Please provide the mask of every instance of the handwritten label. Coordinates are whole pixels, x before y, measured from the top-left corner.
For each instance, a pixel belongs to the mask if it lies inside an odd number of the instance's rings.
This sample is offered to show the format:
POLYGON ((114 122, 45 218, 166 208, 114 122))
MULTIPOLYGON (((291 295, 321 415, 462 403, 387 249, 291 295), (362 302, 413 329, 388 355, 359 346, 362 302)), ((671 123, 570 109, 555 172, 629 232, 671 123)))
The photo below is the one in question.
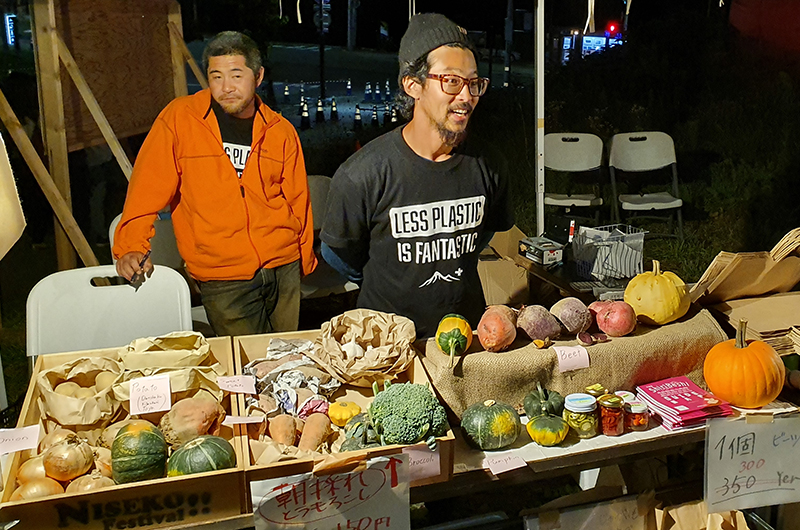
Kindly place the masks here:
POLYGON ((19 451, 37 448, 40 432, 40 426, 37 424, 26 427, 11 429, 0 429, 0 454, 6 454, 19 451))
POLYGON ((130 380, 130 409, 131 414, 145 414, 154 412, 167 411, 171 409, 171 396, 169 375, 157 375, 130 380))
POLYGON ((527 466, 527 464, 524 459, 519 456, 510 455, 498 456, 488 456, 484 459, 483 466, 484 468, 488 468, 495 476, 509 471, 527 466))
POLYGON ((588 368, 590 364, 588 352, 584 346, 553 346, 552 348, 556 353, 558 360, 560 373, 584 368, 588 368))
POLYGON ((420 445, 416 446, 411 446, 403 448, 402 452, 408 455, 409 459, 409 481, 413 481, 438 476, 440 473, 440 454, 438 450, 432 452, 429 447, 420 445))
POLYGON ((304 528, 308 530, 351 529, 390 530, 394 528, 410 528, 408 472, 408 455, 403 453, 369 459, 365 470, 349 473, 343 473, 317 477, 310 473, 251 482, 250 487, 256 530, 272 530, 304 528))
POLYGON ((266 416, 237 416, 227 415, 223 421, 223 425, 250 424, 259 424, 263 422, 266 418, 266 416))
POLYGON ((705 497, 710 513, 772 505, 800 502, 800 462, 796 456, 800 446, 800 416, 787 417, 776 417, 773 423, 752 423, 722 419, 711 419, 707 425, 705 456, 705 497))
POLYGON ((253 376, 245 375, 237 375, 235 376, 218 376, 217 379, 218 386, 223 390, 233 393, 256 394, 255 383, 255 379, 253 376))

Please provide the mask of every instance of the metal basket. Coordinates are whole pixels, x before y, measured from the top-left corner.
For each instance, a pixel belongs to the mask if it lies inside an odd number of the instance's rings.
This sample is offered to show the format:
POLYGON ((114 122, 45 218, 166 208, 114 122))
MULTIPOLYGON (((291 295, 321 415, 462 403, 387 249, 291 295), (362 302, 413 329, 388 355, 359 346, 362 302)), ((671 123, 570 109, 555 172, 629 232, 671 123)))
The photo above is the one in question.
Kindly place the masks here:
POLYGON ((619 279, 630 278, 643 271, 643 247, 646 230, 621 223, 594 228, 580 227, 573 241, 573 255, 578 275, 583 278, 604 281, 612 279, 619 279))

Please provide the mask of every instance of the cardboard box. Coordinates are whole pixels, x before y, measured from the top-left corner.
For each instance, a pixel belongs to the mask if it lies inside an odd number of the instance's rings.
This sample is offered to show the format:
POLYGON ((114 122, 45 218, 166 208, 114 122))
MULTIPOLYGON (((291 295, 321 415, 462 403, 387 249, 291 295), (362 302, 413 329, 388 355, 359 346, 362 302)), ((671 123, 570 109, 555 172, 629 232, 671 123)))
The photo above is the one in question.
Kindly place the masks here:
POLYGON ((548 266, 557 264, 563 262, 563 250, 564 246, 545 237, 528 237, 520 240, 519 245, 519 254, 534 262, 544 266, 548 266))
MULTIPOLYGON (((251 481, 311 472, 315 462, 311 459, 290 460, 262 466, 254 464, 249 448, 249 442, 246 431, 246 426, 240 424, 236 435, 241 437, 240 445, 245 452, 245 475, 248 486, 251 481)), ((321 334, 320 330, 303 331, 234 337, 233 344, 237 373, 241 373, 242 367, 252 361, 263 357, 272 338, 293 339, 305 339, 313 342, 321 334)), ((446 435, 437 439, 437 449, 440 459, 439 475, 411 482, 411 486, 419 486, 447 481, 452 477, 455 445, 455 435, 450 429, 446 435)), ((342 400, 357 402, 364 411, 372 400, 372 389, 344 385, 332 396, 331 401, 342 400)), ((400 383, 408 381, 415 383, 431 384, 418 358, 415 358, 414 363, 396 382, 400 383)), ((392 445, 368 450, 352 451, 345 454, 366 460, 367 458, 399 453, 406 446, 392 445)), ((238 395, 239 410, 244 414, 245 408, 243 395, 238 395)), ((248 502, 250 498, 249 492, 247 496, 248 502)))
POLYGON ((514 226, 509 231, 496 233, 486 249, 479 255, 478 270, 487 304, 492 305, 502 304, 509 305, 519 305, 528 303, 529 293, 527 271, 514 263, 513 256, 518 254, 519 241, 527 236, 518 227, 514 226))
MULTIPOLYGON (((131 528, 144 526, 148 528, 189 527, 241 515, 246 505, 244 486, 244 457, 240 443, 232 428, 224 425, 221 435, 232 443, 237 456, 237 468, 179 477, 157 479, 120 485, 81 494, 61 494, 36 500, 12 502, 8 501, 16 486, 15 477, 20 466, 28 457, 29 451, 13 453, 8 469, 4 469, 4 486, 0 508, 0 522, 20 521, 14 528, 36 530, 44 528, 77 528, 89 530, 104 530, 110 528, 131 528)), ((43 355, 38 358, 18 422, 19 428, 40 422, 39 394, 36 382, 38 373, 77 358, 91 356, 119 359, 118 348, 43 355)), ((208 339, 212 352, 203 364, 210 365, 219 362, 228 374, 234 373, 234 362, 230 337, 208 339)), ((238 412, 227 393, 222 403, 229 415, 238 412)))

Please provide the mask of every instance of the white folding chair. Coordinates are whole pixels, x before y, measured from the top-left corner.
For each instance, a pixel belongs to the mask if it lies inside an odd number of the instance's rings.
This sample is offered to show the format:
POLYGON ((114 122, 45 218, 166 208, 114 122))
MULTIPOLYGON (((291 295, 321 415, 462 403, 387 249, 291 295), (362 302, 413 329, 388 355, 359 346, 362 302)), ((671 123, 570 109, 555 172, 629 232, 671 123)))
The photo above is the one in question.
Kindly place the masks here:
POLYGON ((601 170, 603 154, 603 142, 597 135, 585 133, 548 133, 544 139, 544 167, 549 170, 570 173, 570 191, 587 191, 580 188, 588 188, 592 193, 545 193, 544 205, 563 208, 567 214, 573 214, 572 208, 594 209, 594 216, 578 216, 594 220, 597 225, 600 220, 600 207, 604 204, 601 192, 601 170))
MULTIPOLYGON (((315 247, 317 251, 318 265, 314 272, 302 278, 301 283, 301 299, 319 298, 332 295, 346 293, 358 289, 358 285, 344 277, 323 260, 315 242, 315 247)), ((323 175, 308 175, 309 190, 314 223, 315 240, 318 240, 318 235, 323 223, 327 209, 327 199, 331 181, 330 177, 323 175)))
POLYGON ((114 264, 61 271, 50 275, 37 283, 28 295, 26 310, 27 354, 33 363, 35 356, 51 353, 124 346, 137 338, 162 335, 175 331, 192 330, 190 295, 186 280, 176 271, 166 266, 156 266, 151 274, 137 290, 130 283, 116 284, 123 280, 117 276, 114 264), (111 278, 111 285, 93 285, 94 278, 111 278))
MULTIPOLYGON (((154 222, 155 234, 150 240, 151 250, 151 260, 154 265, 163 265, 179 271, 184 270, 184 262, 178 250, 171 218, 162 218, 158 216, 154 222)), ((211 330, 205 310, 202 305, 192 307, 191 311, 196 330, 209 334, 211 330)), ((109 228, 109 235, 110 247, 113 248, 115 230, 121 219, 122 214, 118 214, 112 221, 109 228)), ((116 262, 112 254, 112 261, 116 262)))
POLYGON ((614 135, 611 140, 609 159, 609 170, 613 193, 617 200, 614 204, 614 221, 620 222, 619 206, 627 213, 626 221, 636 218, 654 219, 668 222, 670 232, 661 234, 649 233, 649 236, 661 236, 676 237, 683 242, 682 200, 679 195, 679 188, 676 159, 673 140, 668 134, 656 131, 624 133, 614 135), (639 193, 617 194, 618 183, 621 179, 620 171, 624 173, 628 181, 635 183, 639 193), (673 216, 677 216, 677 234, 673 233, 673 216), (659 184, 669 191, 656 191, 659 184), (669 177, 661 176, 668 170, 669 177))

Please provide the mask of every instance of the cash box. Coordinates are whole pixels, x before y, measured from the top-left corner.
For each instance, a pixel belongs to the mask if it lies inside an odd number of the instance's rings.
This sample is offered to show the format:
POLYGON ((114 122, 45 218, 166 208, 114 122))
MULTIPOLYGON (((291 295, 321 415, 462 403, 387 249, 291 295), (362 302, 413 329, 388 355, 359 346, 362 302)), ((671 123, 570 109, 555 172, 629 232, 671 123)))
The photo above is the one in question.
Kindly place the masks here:
POLYGON ((519 241, 519 254, 534 262, 544 266, 554 265, 562 262, 564 245, 542 236, 538 237, 527 237, 519 241))

